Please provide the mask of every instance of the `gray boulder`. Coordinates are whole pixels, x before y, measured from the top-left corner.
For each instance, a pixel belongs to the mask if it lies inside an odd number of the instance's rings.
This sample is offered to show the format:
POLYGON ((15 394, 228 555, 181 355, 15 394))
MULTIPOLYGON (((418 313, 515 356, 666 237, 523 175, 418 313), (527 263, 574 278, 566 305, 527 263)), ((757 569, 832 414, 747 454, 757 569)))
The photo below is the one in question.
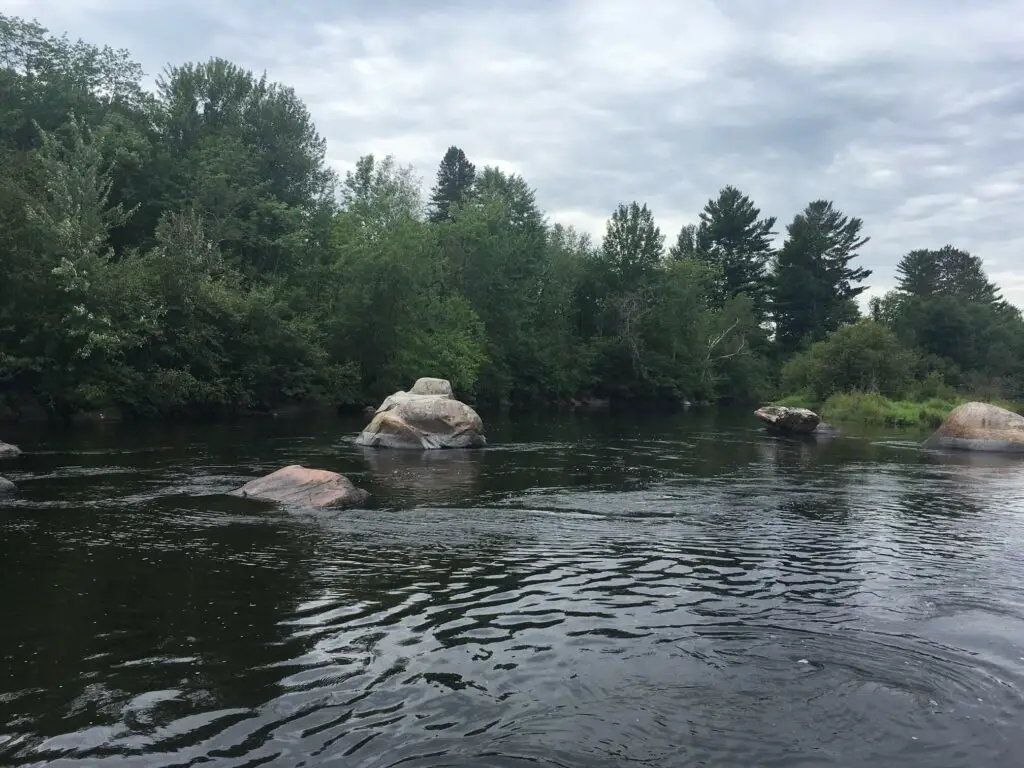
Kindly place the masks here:
POLYGON ((21 449, 14 445, 6 443, 0 440, 0 458, 12 458, 21 455, 21 449))
POLYGON ((316 508, 340 508, 360 506, 369 498, 369 492, 355 486, 349 479, 335 472, 307 468, 300 465, 289 465, 270 474, 253 480, 233 491, 229 495, 263 501, 316 508))
POLYGON ((765 406, 755 411, 755 415, 771 429, 775 431, 798 434, 809 434, 815 431, 821 421, 820 416, 809 409, 783 406, 765 406))
POLYGON ((409 393, 416 395, 431 395, 454 399, 454 394, 452 386, 448 380, 436 378, 420 377, 414 384, 409 393))
POLYGON ((957 407, 951 411, 937 430, 924 442, 923 447, 930 449, 947 449, 1024 454, 1024 416, 988 403, 970 402, 957 407))
POLYGON ((419 379, 410 392, 401 391, 388 396, 376 411, 373 418, 356 439, 358 445, 376 448, 423 450, 482 447, 486 445, 482 420, 472 407, 455 399, 449 381, 440 379, 419 379))
POLYGON ((2 495, 16 492, 17 488, 12 482, 1 476, 0 477, 0 495, 2 495))

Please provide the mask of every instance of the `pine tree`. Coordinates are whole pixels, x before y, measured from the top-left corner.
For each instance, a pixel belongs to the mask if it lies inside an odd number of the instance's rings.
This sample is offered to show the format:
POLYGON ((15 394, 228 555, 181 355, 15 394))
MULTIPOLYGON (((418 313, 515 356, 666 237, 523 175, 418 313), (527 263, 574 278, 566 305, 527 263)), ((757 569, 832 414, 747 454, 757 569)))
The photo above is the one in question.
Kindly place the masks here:
POLYGON ((911 251, 903 257, 897 266, 899 278, 897 289, 904 294, 923 298, 941 295, 960 298, 970 302, 985 304, 994 304, 1001 300, 998 290, 987 278, 980 258, 950 245, 946 245, 937 250, 921 249, 911 251))
POLYGON ((767 316, 770 300, 767 276, 772 250, 771 238, 774 234, 775 217, 760 218, 760 211, 748 196, 729 184, 721 189, 718 197, 709 200, 700 214, 700 222, 696 232, 694 254, 712 264, 719 270, 720 278, 710 297, 714 305, 721 306, 738 294, 747 294, 751 299, 758 317, 763 319, 767 316))
POLYGON ((431 192, 428 217, 430 221, 437 223, 448 219, 450 207, 454 204, 461 204, 472 196, 476 179, 476 167, 468 160, 464 151, 453 144, 447 150, 438 169, 436 183, 431 192))
POLYGON ((871 270, 849 265, 869 239, 861 236, 862 219, 845 216, 830 201, 818 200, 809 204, 787 227, 787 238, 776 259, 772 288, 772 309, 776 325, 776 339, 783 351, 792 352, 804 344, 821 340, 858 314, 855 300, 868 286, 857 285, 872 274, 871 270))

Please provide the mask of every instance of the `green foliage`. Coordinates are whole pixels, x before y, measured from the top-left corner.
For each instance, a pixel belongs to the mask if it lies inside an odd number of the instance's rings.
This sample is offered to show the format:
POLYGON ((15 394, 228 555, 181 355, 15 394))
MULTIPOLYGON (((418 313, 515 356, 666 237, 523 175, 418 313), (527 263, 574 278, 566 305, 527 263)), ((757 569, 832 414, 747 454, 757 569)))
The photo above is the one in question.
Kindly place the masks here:
POLYGON ((867 393, 836 393, 827 399, 821 407, 821 417, 831 423, 910 428, 916 427, 933 429, 939 426, 949 412, 962 403, 963 399, 944 399, 934 398, 923 401, 903 400, 893 400, 877 392, 867 393))
MULTIPOLYGON (((854 393, 834 394, 820 406, 821 416, 831 423, 926 429, 931 430, 938 427, 953 409, 967 402, 978 398, 959 395, 952 395, 913 399, 893 400, 877 393, 854 393)), ((990 399, 992 404, 1024 415, 1024 403, 990 399)))
POLYGON ((905 394, 911 382, 911 371, 915 361, 910 353, 903 349, 895 335, 884 326, 870 319, 864 319, 839 329, 825 340, 815 343, 806 351, 798 354, 786 363, 781 372, 782 390, 788 392, 805 392, 820 403, 834 393, 856 391, 880 393, 890 397, 899 397, 905 394))
POLYGON ((319 203, 334 190, 334 174, 325 166, 326 144, 317 132, 308 111, 291 89, 268 81, 221 59, 170 68, 157 82, 158 104, 155 117, 160 131, 154 166, 167 176, 161 200, 166 210, 179 210, 188 205, 203 213, 205 226, 211 237, 247 276, 286 273, 296 268, 297 246, 313 235, 305 230, 319 203))
POLYGON ((411 166, 399 167, 391 155, 378 162, 372 154, 359 158, 354 169, 346 174, 341 190, 341 206, 366 227, 379 236, 390 227, 422 218, 422 204, 419 179, 415 176, 411 166))
POLYGON ((774 234, 775 217, 761 218, 760 211, 749 197, 733 186, 729 185, 721 189, 718 197, 708 201, 699 216, 700 223, 693 235, 682 232, 676 246, 676 252, 688 249, 696 256, 717 266, 720 277, 711 288, 712 301, 719 307, 740 294, 748 296, 753 303, 754 313, 763 320, 767 317, 769 301, 768 267, 772 253, 771 239, 774 234))
POLYGON ((898 284, 897 290, 901 293, 924 298, 939 295, 952 296, 976 303, 996 303, 1000 298, 996 286, 989 282, 984 272, 980 258, 949 245, 937 250, 920 249, 912 251, 903 257, 897 266, 898 284))
POLYGON ((365 155, 340 180, 327 164, 326 143, 293 90, 220 59, 168 68, 151 94, 142 87, 142 70, 125 52, 53 36, 37 24, 0 15, 0 305, 0 406, 47 405, 60 414, 115 405, 138 414, 213 414, 236 410, 273 409, 290 402, 371 403, 425 375, 449 378, 460 395, 481 404, 539 404, 588 396, 661 402, 759 400, 780 385, 819 401, 853 390, 905 398, 951 400, 968 390, 994 397, 1024 397, 1024 322, 989 283, 976 257, 951 247, 910 253, 901 265, 901 289, 872 302, 872 321, 857 321, 856 302, 870 271, 855 266, 863 224, 815 200, 793 219, 780 252, 771 252, 775 216, 764 216, 746 195, 728 184, 684 227, 666 254, 664 236, 647 204, 635 201, 612 210, 599 248, 584 234, 548 220, 527 180, 494 167, 476 168, 457 146, 448 147, 426 202, 414 170, 390 156, 365 155))
POLYGON ((978 258, 950 245, 936 251, 918 250, 908 253, 898 266, 900 281, 898 289, 870 302, 872 316, 892 329, 906 346, 920 349, 926 361, 927 372, 940 376, 944 381, 961 390, 984 391, 991 397, 1024 398, 1024 323, 1019 310, 1000 299, 998 288, 989 281, 978 258))
POLYGON ((476 168, 468 159, 464 151, 459 147, 451 145, 443 157, 437 172, 436 183, 431 192, 429 211, 429 219, 435 223, 441 223, 449 218, 452 207, 461 205, 473 196, 476 180, 476 168))
POLYGON ((871 270, 849 265, 869 239, 861 236, 863 224, 860 219, 847 217, 835 208, 830 201, 818 200, 809 204, 787 227, 787 238, 776 257, 772 300, 778 344, 787 353, 821 339, 856 317, 857 311, 854 301, 868 286, 856 285, 870 276, 871 270))
POLYGON ((652 212, 647 206, 634 201, 629 204, 620 204, 609 219, 602 245, 603 258, 607 263, 616 279, 629 288, 635 288, 651 275, 659 265, 663 256, 664 236, 655 223, 652 212))

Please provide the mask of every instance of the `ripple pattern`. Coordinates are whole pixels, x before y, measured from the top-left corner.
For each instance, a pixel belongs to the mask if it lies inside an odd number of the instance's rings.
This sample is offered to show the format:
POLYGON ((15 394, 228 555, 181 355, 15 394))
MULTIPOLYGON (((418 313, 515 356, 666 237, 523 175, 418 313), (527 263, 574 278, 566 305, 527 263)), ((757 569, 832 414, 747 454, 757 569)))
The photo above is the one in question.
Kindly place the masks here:
MULTIPOLYGON (((26 494, 1 511, 8 543, 0 551, 14 580, 0 649, 14 674, 0 686, 0 762, 13 765, 168 766, 675 766, 1017 766, 1024 751, 1024 510, 1021 466, 944 463, 903 446, 852 437, 821 446, 772 440, 741 427, 694 428, 674 439, 663 424, 642 440, 634 434, 563 435, 429 464, 418 497, 408 460, 386 458, 368 466, 353 445, 342 458, 377 495, 373 509, 307 516, 249 507, 217 495, 246 475, 213 450, 160 454, 160 465, 133 466, 122 452, 105 469, 64 471, 70 457, 62 451, 50 473, 26 474, 26 494), (31 487, 55 479, 74 490, 72 499, 31 487)), ((337 439, 280 440, 315 459, 339 448, 337 439)), ((247 466, 271 467, 278 457, 273 446, 247 466)))

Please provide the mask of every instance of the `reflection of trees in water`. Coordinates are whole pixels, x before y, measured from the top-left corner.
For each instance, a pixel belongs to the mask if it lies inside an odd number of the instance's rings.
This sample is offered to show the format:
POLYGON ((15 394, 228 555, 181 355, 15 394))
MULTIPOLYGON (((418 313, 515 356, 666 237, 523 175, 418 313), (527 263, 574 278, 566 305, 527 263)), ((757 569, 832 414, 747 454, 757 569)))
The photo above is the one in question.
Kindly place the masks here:
POLYGON ((558 417, 532 415, 488 421, 489 446, 483 463, 480 491, 496 495, 548 489, 583 488, 593 491, 636 491, 675 477, 715 477, 734 472, 756 459, 756 446, 736 428, 736 415, 711 409, 695 409, 686 412, 663 414, 655 412, 566 414, 558 417))
POLYGON ((127 509, 112 506, 47 513, 34 524, 9 528, 0 540, 0 556, 9 577, 5 588, 18 599, 7 603, 8 615, 0 652, 6 659, 6 691, 40 691, 0 706, 0 723, 26 717, 26 728, 41 738, 102 725, 124 723, 131 701, 142 694, 166 691, 173 695, 154 712, 141 711, 142 720, 133 726, 143 730, 192 712, 253 705, 271 696, 280 674, 271 667, 283 657, 280 645, 290 634, 278 624, 308 587, 308 569, 298 564, 311 555, 309 540, 287 523, 220 524, 209 499, 184 500, 179 497, 127 509))
POLYGON ((484 453, 482 449, 454 449, 418 451, 380 449, 364 447, 359 449, 369 471, 364 482, 370 491, 382 495, 382 503, 412 502, 430 505, 464 501, 471 497, 479 479, 484 453))

